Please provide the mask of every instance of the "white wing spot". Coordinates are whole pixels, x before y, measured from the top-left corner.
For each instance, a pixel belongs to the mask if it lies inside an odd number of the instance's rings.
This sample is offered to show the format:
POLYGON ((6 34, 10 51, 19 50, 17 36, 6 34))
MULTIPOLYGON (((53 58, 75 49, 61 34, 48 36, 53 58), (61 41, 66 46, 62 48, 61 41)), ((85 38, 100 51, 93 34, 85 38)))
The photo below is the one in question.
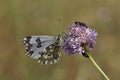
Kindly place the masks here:
POLYGON ((47 55, 43 55, 43 56, 46 60, 48 57, 47 55))
POLYGON ((48 61, 45 61, 45 64, 48 64, 48 61))
POLYGON ((28 40, 26 39, 28 38, 23 38, 24 41, 28 40))
POLYGON ((40 61, 42 60, 38 60, 38 63, 42 62, 40 61))
POLYGON ((57 60, 55 58, 54 63, 57 63, 57 60))
POLYGON ((50 61, 50 65, 51 64, 54 62, 50 61))

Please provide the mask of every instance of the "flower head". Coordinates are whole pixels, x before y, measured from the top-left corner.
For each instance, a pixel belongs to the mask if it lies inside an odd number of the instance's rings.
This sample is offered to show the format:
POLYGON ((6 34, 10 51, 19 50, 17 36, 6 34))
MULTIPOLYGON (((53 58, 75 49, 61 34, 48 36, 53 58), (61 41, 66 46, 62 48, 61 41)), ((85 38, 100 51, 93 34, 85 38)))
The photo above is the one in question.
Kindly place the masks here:
POLYGON ((90 50, 92 50, 95 44, 95 40, 97 35, 98 35, 96 31, 89 28, 88 27, 85 23, 80 22, 76 22, 70 26, 69 31, 70 32, 66 33, 63 39, 63 44, 62 48, 65 52, 67 54, 82 53, 86 52, 84 50, 85 45, 86 46, 88 46, 90 50))

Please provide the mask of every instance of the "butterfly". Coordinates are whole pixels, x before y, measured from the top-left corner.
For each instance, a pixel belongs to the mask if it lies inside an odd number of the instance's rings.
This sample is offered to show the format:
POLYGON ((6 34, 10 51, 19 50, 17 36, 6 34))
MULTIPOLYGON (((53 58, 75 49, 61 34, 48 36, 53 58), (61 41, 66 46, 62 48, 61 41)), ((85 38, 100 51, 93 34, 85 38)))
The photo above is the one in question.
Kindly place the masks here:
POLYGON ((61 45, 62 39, 60 35, 56 36, 58 37, 48 36, 27 36, 23 38, 22 43, 23 43, 25 47, 25 51, 26 55, 27 55, 34 59, 38 60, 38 63, 43 64, 53 64, 58 62, 61 55, 61 45))

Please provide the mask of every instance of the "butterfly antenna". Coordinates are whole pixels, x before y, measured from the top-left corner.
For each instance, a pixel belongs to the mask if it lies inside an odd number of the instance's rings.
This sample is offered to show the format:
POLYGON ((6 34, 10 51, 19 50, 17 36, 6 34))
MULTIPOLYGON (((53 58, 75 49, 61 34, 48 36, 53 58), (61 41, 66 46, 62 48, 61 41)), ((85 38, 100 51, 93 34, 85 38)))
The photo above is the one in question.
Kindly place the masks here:
POLYGON ((61 19, 60 18, 58 19, 59 25, 59 30, 58 34, 61 35, 61 19))

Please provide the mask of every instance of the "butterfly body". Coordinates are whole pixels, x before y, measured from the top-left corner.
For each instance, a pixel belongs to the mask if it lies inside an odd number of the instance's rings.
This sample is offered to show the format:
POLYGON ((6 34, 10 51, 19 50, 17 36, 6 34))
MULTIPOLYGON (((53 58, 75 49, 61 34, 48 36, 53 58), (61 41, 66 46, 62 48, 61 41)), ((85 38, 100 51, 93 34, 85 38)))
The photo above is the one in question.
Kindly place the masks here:
POLYGON ((26 55, 30 56, 31 58, 39 60, 38 61, 38 63, 43 64, 50 64, 57 63, 59 60, 59 58, 61 54, 60 50, 61 52, 61 37, 59 34, 57 37, 49 36, 28 36, 22 39, 24 40, 22 41, 26 48, 25 49, 26 55))

